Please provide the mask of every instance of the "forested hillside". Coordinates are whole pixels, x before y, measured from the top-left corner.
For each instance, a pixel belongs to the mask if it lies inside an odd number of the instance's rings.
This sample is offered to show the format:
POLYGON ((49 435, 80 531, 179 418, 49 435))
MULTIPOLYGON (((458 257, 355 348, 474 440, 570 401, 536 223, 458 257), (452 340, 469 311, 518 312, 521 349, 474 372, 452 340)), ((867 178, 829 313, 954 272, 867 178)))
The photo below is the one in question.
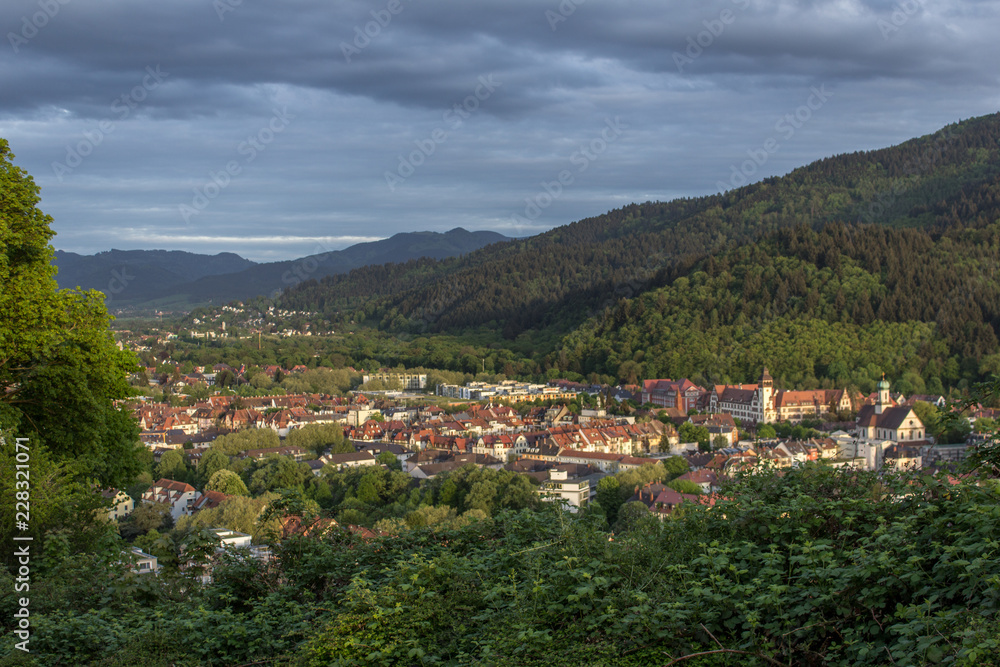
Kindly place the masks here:
POLYGON ((565 338, 552 362, 572 372, 606 374, 626 378, 691 376, 706 382, 748 382, 757 377, 763 364, 789 386, 819 386, 821 378, 836 386, 853 385, 867 391, 882 371, 897 379, 895 387, 904 393, 943 392, 945 388, 1000 370, 997 333, 1000 329, 1000 222, 977 228, 950 227, 938 235, 925 230, 837 224, 817 230, 802 226, 785 229, 755 243, 678 268, 665 278, 668 286, 622 301, 565 338))
POLYGON ((499 329, 508 339, 528 330, 550 329, 565 332, 617 300, 666 284, 678 267, 763 237, 783 228, 803 225, 816 228, 830 222, 865 222, 893 227, 915 227, 937 234, 949 229, 982 228, 1000 219, 1000 114, 967 120, 895 147, 830 157, 776 178, 718 195, 660 203, 634 204, 521 241, 481 250, 462 258, 371 267, 299 285, 282 296, 282 305, 294 309, 321 310, 332 319, 362 321, 395 331, 453 331, 482 326, 499 329))

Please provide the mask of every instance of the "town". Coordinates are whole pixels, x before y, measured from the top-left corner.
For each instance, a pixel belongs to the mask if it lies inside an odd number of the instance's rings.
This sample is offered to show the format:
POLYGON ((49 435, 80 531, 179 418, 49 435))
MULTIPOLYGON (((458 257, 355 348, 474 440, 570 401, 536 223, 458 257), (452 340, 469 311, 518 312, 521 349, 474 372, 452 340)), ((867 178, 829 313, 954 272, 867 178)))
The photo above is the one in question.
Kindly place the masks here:
MULTIPOLYGON (((957 432, 932 432, 947 407, 944 396, 895 394, 885 378, 869 396, 843 389, 777 390, 766 367, 753 384, 698 386, 690 380, 652 379, 637 385, 602 386, 557 379, 543 384, 512 381, 427 385, 427 373, 383 369, 367 373, 344 369, 361 384, 342 395, 301 392, 243 396, 216 384, 222 376, 234 387, 255 374, 273 381, 317 371, 304 366, 249 368, 219 364, 181 373, 179 367, 161 382, 184 401, 133 400, 126 403, 142 430, 140 436, 149 453, 150 468, 143 482, 128 490, 106 489, 112 520, 130 524, 136 573, 156 572, 163 566, 142 546, 156 544, 163 526, 200 525, 208 529, 218 552, 243 548, 260 560, 270 558, 269 542, 277 535, 333 529, 338 519, 286 520, 276 533, 251 535, 255 520, 285 484, 318 498, 331 496, 327 481, 347 471, 383 470, 409 476, 403 494, 461 470, 506 471, 542 502, 556 502, 576 513, 596 501, 611 518, 628 504, 638 503, 662 520, 685 502, 712 506, 726 480, 754 470, 796 468, 818 460, 830 466, 875 471, 885 469, 951 471, 993 427, 1000 411, 979 406, 960 417, 957 432), (244 512, 235 522, 226 505, 245 504, 257 496, 249 523, 244 512), (127 518, 144 505, 142 523, 127 518), (622 479, 634 484, 626 491, 619 490, 622 479), (159 512, 150 524, 149 507, 159 512), (614 487, 618 494, 600 492, 614 487)), ((367 538, 391 535, 415 520, 420 507, 400 517, 375 519, 356 509, 340 512, 343 528, 367 538)), ((132 378, 157 387, 156 368, 149 367, 132 378)), ((182 569, 193 564, 166 556, 182 569)))

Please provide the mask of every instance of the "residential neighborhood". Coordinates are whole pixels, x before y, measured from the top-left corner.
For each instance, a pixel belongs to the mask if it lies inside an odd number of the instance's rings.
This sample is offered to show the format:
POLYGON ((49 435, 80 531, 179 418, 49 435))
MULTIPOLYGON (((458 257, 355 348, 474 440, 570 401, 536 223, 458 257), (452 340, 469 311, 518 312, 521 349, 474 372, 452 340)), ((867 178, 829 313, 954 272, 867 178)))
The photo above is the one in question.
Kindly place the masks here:
MULTIPOLYGON (((760 469, 786 470, 821 461, 831 466, 871 471, 946 469, 963 459, 976 438, 961 444, 937 444, 916 412, 943 409, 943 396, 894 394, 884 378, 871 395, 829 389, 802 391, 777 389, 766 367, 755 384, 699 386, 687 378, 646 380, 641 385, 606 387, 555 379, 545 384, 472 382, 426 388, 426 374, 382 371, 364 378, 398 390, 353 391, 346 394, 284 393, 244 396, 214 388, 208 395, 181 405, 147 400, 128 403, 156 471, 169 459, 181 478, 158 477, 134 499, 118 488, 101 491, 111 504, 109 519, 122 523, 139 506, 156 507, 174 523, 200 522, 208 515, 225 522, 225 510, 241 495, 254 498, 279 488, 263 480, 267 471, 280 463, 300 487, 310 478, 322 484, 333 476, 380 469, 404 475, 410 488, 420 489, 474 469, 519 477, 541 502, 555 503, 575 513, 599 501, 602 480, 637 480, 621 503, 637 503, 662 520, 686 502, 712 508, 728 479, 760 469), (209 460, 228 462, 228 483, 198 473, 209 460), (217 449, 237 436, 270 445, 217 449), (645 482, 642 476, 667 464, 677 472, 645 482)), ((252 535, 231 524, 209 526, 218 553, 236 548, 265 559, 273 536, 252 535)), ((362 515, 344 510, 341 520, 326 519, 324 531, 339 525, 354 534, 391 535, 393 523, 359 525, 362 515)), ((135 572, 157 572, 156 557, 135 547, 135 572)), ((291 376, 309 369, 262 368, 268 376, 291 376)), ((180 382, 209 383, 212 373, 182 375, 180 382)), ((212 581, 210 558, 198 565, 202 581, 212 581)), ((247 366, 211 368, 240 378, 247 366)), ((991 418, 994 412, 984 408, 971 416, 991 418)), ((181 569, 195 566, 181 559, 181 569)))

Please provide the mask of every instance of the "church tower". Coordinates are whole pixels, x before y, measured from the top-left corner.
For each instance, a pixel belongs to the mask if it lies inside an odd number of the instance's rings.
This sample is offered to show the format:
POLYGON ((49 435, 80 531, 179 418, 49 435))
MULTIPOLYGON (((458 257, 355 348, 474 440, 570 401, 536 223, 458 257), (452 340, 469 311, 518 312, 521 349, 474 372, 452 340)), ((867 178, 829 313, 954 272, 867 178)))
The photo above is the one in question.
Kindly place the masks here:
POLYGON ((882 380, 877 384, 878 396, 875 408, 875 414, 881 415, 886 408, 891 407, 891 400, 889 396, 889 391, 890 385, 883 373, 882 380))
POLYGON ((758 383, 758 393, 760 397, 759 417, 758 423, 767 423, 773 420, 773 379, 765 366, 758 383))

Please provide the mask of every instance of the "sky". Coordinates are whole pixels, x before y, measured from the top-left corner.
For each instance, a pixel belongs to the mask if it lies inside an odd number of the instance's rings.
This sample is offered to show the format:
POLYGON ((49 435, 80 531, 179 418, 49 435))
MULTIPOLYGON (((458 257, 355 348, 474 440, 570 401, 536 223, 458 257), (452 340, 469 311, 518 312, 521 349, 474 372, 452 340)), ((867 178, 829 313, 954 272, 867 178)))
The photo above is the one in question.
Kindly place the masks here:
POLYGON ((256 261, 290 259, 410 231, 491 230, 524 237, 636 202, 702 196, 788 171, 823 157, 893 145, 962 119, 1000 111, 1000 1, 561 0, 342 0, 2 0, 0 15, 0 135, 41 188, 41 208, 53 218, 55 248, 88 254, 114 248, 233 252, 256 261))

